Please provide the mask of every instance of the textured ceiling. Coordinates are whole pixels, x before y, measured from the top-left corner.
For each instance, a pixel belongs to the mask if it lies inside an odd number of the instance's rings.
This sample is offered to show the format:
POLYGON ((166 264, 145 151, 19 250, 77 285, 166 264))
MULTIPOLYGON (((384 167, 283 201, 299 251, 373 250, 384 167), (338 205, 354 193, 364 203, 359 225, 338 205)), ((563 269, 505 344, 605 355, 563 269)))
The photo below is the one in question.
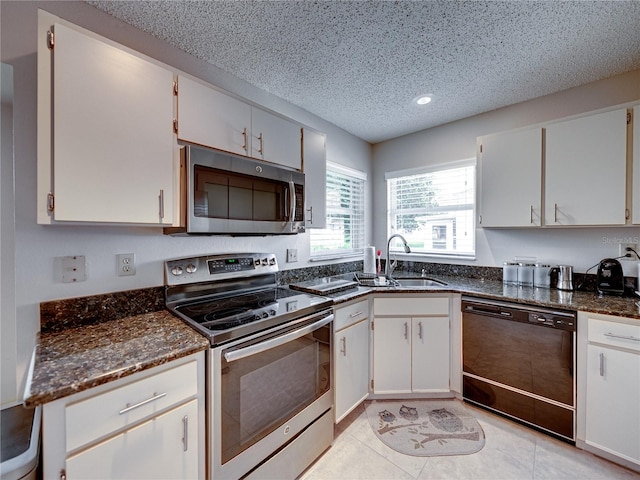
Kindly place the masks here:
POLYGON ((86 2, 112 15, 289 102, 303 108, 371 143, 374 143, 640 68, 640 1, 509 1, 505 2, 463 1, 138 1, 90 1, 86 2), (421 93, 433 93, 433 103, 421 108, 412 104, 412 99, 421 93))

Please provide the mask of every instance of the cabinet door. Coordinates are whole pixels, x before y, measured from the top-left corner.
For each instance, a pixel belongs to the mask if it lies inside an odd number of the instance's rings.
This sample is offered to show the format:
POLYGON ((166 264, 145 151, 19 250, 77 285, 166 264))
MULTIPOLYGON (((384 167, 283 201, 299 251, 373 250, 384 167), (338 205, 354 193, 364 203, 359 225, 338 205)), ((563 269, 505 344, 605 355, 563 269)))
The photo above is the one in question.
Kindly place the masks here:
POLYGON ((178 139, 242 155, 248 155, 249 151, 251 116, 251 106, 219 91, 183 76, 178 76, 178 139))
POLYGON ((633 459, 636 463, 640 463, 640 388, 638 384, 640 377, 640 355, 637 354, 589 344, 587 348, 586 425, 586 442, 607 451, 633 459))
POLYGON ((626 216, 626 180, 627 114, 626 108, 549 125, 546 130, 545 175, 545 225, 624 225, 626 216))
POLYGON ((376 318, 374 325, 374 344, 373 361, 374 390, 375 394, 394 393, 411 393, 411 318, 397 318, 376 318))
POLYGON ((305 219, 307 228, 326 228, 326 135, 308 129, 304 129, 303 134, 303 168, 305 175, 306 182, 305 186, 306 206, 305 219))
POLYGON ((290 167, 298 170, 302 170, 302 156, 301 127, 290 121, 260 109, 252 107, 252 125, 251 156, 260 159, 290 167))
POLYGON ((542 128, 491 135, 480 138, 479 199, 479 213, 478 222, 480 227, 536 227, 541 225, 542 171, 542 128))
POLYGON ((66 473, 68 479, 177 479, 194 479, 201 476, 198 471, 198 417, 197 400, 190 402, 68 458, 66 462, 66 473))
POLYGON ((450 367, 449 362, 450 355, 449 324, 449 317, 412 318, 412 392, 449 392, 450 367))
POLYGON ((369 391, 369 323, 368 318, 335 334, 334 356, 335 360, 335 419, 336 423, 343 419, 350 411, 367 398, 369 391))
POLYGON ((79 221, 168 225, 174 222, 174 154, 172 72, 107 43, 60 24, 54 24, 55 46, 53 52, 53 185, 54 201, 53 218, 57 221, 79 221))

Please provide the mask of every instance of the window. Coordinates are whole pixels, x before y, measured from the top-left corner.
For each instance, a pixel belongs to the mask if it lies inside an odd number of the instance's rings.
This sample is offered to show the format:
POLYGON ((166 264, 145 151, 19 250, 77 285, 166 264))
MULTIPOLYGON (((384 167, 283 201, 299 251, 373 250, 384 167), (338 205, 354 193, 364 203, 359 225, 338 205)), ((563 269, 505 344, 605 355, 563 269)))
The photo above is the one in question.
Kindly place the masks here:
MULTIPOLYGON (((386 173, 388 201, 388 235, 399 233, 404 236, 414 253, 421 253, 430 255, 471 257, 475 255, 475 225, 474 221, 475 195, 475 159, 417 170, 393 172, 386 173)), ((392 243, 390 251, 404 251, 398 246, 392 243)))
POLYGON ((327 219, 326 229, 311 229, 311 258, 331 257, 362 254, 365 240, 364 223, 364 186, 366 179, 365 173, 328 162, 327 167, 327 176, 326 197, 327 219))

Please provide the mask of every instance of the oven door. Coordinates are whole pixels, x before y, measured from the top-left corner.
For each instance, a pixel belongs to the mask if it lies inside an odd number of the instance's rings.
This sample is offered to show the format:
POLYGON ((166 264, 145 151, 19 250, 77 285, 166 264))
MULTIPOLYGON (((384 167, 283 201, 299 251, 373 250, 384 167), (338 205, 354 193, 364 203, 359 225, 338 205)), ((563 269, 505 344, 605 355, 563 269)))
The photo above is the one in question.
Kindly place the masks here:
POLYGON ((216 478, 240 478, 265 460, 332 408, 333 399, 331 366, 332 350, 331 346, 333 314, 326 311, 296 321, 290 327, 274 329, 249 338, 240 340, 211 350, 209 379, 211 387, 209 401, 211 443, 210 450, 212 471, 216 478))

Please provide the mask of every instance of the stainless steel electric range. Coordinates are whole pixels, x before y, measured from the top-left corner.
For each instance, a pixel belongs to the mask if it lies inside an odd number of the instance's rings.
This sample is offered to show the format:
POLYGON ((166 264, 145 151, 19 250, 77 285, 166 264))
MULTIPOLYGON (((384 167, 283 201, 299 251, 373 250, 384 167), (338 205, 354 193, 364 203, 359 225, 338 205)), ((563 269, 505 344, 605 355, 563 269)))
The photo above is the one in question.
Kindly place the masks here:
POLYGON ((166 303, 168 309, 210 340, 211 347, 207 354, 208 478, 295 478, 329 446, 333 439, 332 331, 333 313, 332 301, 328 298, 290 290, 277 285, 278 264, 275 254, 249 253, 201 256, 170 260, 165 263, 166 303))

